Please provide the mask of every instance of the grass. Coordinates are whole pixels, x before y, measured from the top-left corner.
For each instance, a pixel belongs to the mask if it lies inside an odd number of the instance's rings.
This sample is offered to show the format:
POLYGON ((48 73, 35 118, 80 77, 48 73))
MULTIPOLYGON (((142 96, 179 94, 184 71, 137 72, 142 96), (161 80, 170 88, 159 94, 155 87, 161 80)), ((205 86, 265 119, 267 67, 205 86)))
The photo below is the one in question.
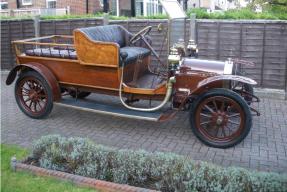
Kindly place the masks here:
POLYGON ((20 148, 16 146, 1 144, 1 191, 4 192, 39 192, 39 191, 43 192, 47 191, 48 192, 87 192, 96 191, 91 189, 85 188, 81 188, 77 187, 71 183, 67 182, 59 181, 58 180, 46 177, 41 177, 35 176, 29 173, 21 172, 15 172, 11 171, 10 166, 10 160, 13 155, 16 155, 17 159, 22 159, 27 156, 28 152, 27 150, 20 148))

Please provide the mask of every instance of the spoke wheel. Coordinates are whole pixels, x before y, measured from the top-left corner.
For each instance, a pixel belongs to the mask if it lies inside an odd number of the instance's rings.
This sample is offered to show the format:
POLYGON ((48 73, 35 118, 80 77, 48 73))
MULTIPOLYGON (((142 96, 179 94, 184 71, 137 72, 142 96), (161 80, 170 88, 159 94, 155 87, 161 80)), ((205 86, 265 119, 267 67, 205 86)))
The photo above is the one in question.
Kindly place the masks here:
POLYGON ((252 120, 250 110, 248 105, 241 96, 227 89, 215 89, 205 93, 201 96, 192 104, 190 118, 191 126, 193 131, 198 138, 202 141, 208 145, 215 147, 221 148, 225 148, 233 146, 242 141, 246 137, 250 130, 252 124, 252 120))
POLYGON ((15 97, 18 105, 21 110, 29 117, 37 119, 46 117, 51 111, 53 106, 52 92, 49 86, 45 80, 41 75, 36 72, 32 71, 31 71, 21 74, 16 83, 15 88, 15 97))

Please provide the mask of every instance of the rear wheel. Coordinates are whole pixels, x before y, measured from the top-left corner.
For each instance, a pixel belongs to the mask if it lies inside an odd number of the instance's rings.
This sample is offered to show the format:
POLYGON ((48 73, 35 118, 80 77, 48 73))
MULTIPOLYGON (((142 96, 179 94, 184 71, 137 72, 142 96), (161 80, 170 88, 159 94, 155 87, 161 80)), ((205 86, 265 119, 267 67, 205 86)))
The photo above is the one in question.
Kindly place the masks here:
POLYGON ((231 147, 241 142, 248 134, 251 128, 252 124, 252 119, 250 109, 248 105, 244 99, 239 95, 231 90, 225 89, 214 89, 207 92, 200 96, 192 103, 190 111, 190 121, 192 130, 197 137, 204 143, 210 146, 218 148, 226 148, 231 147))
POLYGON ((44 118, 49 115, 53 107, 53 96, 52 91, 50 87, 46 81, 40 74, 35 71, 29 71, 21 74, 20 75, 16 82, 15 87, 15 98, 18 105, 22 112, 28 116, 35 119, 39 119, 44 118))

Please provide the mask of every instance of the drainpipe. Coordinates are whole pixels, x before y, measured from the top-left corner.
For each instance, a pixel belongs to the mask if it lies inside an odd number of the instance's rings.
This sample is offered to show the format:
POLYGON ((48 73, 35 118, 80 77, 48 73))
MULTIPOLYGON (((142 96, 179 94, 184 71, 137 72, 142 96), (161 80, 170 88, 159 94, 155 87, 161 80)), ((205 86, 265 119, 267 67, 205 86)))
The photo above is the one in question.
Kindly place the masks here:
POLYGON ((108 0, 103 0, 104 8, 103 6, 103 11, 104 13, 108 13, 109 11, 109 4, 108 0))
POLYGON ((188 5, 188 0, 184 0, 184 10, 187 11, 188 5))
POLYGON ((131 0, 131 17, 135 17, 136 16, 135 5, 135 0, 131 0))
POLYGON ((86 0, 86 14, 90 13, 89 12, 89 0, 86 0))
POLYGON ((20 8, 20 4, 19 0, 16 0, 16 5, 18 10, 20 8))
POLYGON ((119 6, 119 0, 117 0, 116 4, 117 2, 117 14, 116 14, 118 18, 120 15, 120 6, 119 8, 120 4, 119 6))

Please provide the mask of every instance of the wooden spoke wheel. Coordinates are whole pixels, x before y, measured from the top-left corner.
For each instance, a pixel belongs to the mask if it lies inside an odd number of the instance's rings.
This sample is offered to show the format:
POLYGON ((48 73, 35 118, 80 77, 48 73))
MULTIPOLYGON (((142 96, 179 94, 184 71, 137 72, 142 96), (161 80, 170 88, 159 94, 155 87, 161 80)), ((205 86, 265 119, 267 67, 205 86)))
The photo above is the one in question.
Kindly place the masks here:
POLYGON ((205 93, 197 98, 194 102, 191 107, 190 119, 191 127, 196 136, 203 142, 208 145, 213 147, 222 148, 232 147, 242 141, 248 134, 252 125, 252 119, 250 110, 248 105, 241 96, 234 92, 226 89, 215 89, 205 93))
POLYGON ((46 117, 51 111, 53 107, 53 98, 51 89, 44 78, 38 73, 34 71, 29 71, 21 74, 16 83, 15 88, 15 97, 18 105, 21 110, 28 116, 32 118, 38 119, 46 117))

